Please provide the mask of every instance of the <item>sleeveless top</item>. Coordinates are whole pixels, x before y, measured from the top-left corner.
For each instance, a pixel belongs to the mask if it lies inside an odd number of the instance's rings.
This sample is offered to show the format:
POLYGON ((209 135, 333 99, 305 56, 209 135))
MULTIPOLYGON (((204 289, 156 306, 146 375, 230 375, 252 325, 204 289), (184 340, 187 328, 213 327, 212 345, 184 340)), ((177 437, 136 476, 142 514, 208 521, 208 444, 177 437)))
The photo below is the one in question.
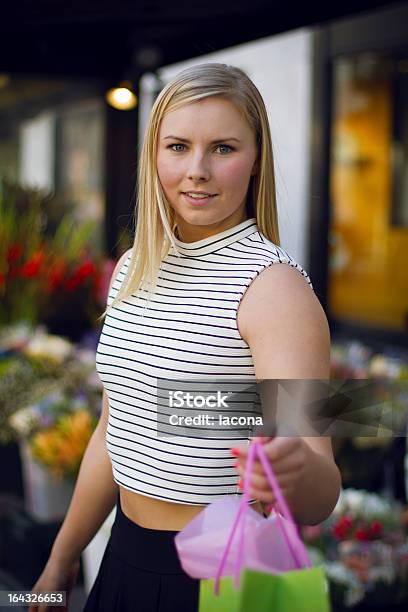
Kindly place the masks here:
MULTIPOLYGON (((261 271, 273 264, 286 264, 296 268, 313 290, 311 281, 304 269, 284 250, 267 239, 258 229, 255 218, 250 218, 235 226, 210 237, 190 243, 174 238, 181 257, 176 254, 173 247, 161 263, 156 290, 146 301, 147 292, 139 290, 107 312, 96 351, 96 367, 109 401, 109 414, 106 437, 106 444, 115 482, 124 488, 153 498, 192 505, 205 505, 229 494, 242 494, 237 485, 238 474, 234 466, 236 460, 229 451, 232 446, 249 444, 249 435, 212 438, 183 436, 159 436, 157 432, 157 384, 159 379, 175 380, 198 376, 202 379, 218 377, 256 379, 250 348, 240 335, 236 321, 238 307, 249 285, 261 271)), ((107 301, 110 306, 117 293, 128 267, 130 254, 113 281, 107 301)))

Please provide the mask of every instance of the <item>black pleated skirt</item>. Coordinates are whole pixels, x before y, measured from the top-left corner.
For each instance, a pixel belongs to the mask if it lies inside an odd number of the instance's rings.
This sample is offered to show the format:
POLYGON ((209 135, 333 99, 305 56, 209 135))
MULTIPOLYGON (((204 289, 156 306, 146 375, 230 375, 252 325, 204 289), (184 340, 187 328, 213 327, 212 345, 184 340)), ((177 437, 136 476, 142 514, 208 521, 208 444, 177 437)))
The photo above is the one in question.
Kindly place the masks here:
POLYGON ((174 537, 179 532, 144 528, 136 524, 122 512, 119 494, 116 506, 116 515, 97 576, 87 599, 83 612, 198 612, 199 581, 188 576, 181 567, 175 546, 174 537))

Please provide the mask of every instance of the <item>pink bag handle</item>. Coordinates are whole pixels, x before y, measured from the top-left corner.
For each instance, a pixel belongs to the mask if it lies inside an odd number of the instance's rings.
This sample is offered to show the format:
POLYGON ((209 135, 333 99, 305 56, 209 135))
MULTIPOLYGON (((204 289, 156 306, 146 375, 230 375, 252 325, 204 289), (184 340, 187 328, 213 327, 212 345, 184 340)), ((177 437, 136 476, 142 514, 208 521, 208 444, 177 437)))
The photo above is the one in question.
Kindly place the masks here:
MULTIPOLYGON (((277 501, 277 505, 283 516, 287 521, 296 527, 291 513, 288 507, 261 443, 256 441, 252 441, 249 447, 247 462, 244 480, 244 492, 235 518, 215 577, 214 593, 218 596, 220 579, 238 526, 241 520, 241 528, 237 554, 234 566, 234 584, 238 588, 240 570, 242 566, 242 560, 244 545, 244 530, 246 513, 249 507, 249 502, 250 476, 252 472, 255 455, 260 459, 269 483, 277 501)), ((311 563, 308 556, 306 549, 295 528, 293 533, 295 542, 292 542, 287 533, 285 524, 278 512, 276 517, 283 536, 297 568, 311 567, 311 563)))

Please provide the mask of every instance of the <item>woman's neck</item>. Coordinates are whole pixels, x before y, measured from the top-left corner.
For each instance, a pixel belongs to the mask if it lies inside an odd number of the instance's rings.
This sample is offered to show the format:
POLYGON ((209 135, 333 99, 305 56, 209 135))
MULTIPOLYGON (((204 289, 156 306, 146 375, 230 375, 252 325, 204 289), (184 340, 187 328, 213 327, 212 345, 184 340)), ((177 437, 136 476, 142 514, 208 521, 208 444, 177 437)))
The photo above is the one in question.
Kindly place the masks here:
POLYGON ((185 220, 179 217, 176 221, 175 234, 176 238, 183 242, 188 243, 196 242, 215 235, 233 227, 245 221, 248 217, 245 209, 243 210, 236 211, 232 215, 216 223, 209 225, 195 225, 185 222, 185 220))

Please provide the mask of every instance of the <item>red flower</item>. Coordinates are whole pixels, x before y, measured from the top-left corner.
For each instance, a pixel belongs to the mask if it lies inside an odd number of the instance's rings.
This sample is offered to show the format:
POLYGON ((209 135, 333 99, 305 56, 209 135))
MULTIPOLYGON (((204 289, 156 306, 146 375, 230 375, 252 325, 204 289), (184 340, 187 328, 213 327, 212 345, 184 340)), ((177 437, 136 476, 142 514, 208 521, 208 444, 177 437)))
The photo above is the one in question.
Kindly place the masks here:
POLYGON ((349 529, 352 525, 352 521, 349 516, 345 516, 340 518, 339 519, 335 525, 343 529, 349 529))
POLYGON ((78 286, 81 282, 81 279, 79 279, 75 276, 72 276, 66 280, 64 284, 64 288, 68 291, 74 291, 78 286))
POLYGON ((74 273, 74 274, 77 278, 82 280, 96 273, 96 268, 92 261, 88 260, 83 263, 79 266, 78 267, 74 273))
POLYGON ((339 539, 343 539, 348 535, 350 530, 352 526, 352 520, 349 516, 344 516, 339 519, 332 529, 334 536, 339 539))
POLYGON ((17 243, 10 245, 10 246, 8 250, 6 258, 8 263, 11 263, 15 261, 20 258, 23 252, 23 249, 21 245, 17 243))
POLYGON ((76 269, 71 276, 65 283, 65 289, 68 291, 72 291, 76 289, 79 285, 89 277, 94 275, 98 271, 92 261, 88 260, 79 265, 76 269))
POLYGON ((342 539, 344 538, 346 534, 346 530, 340 525, 337 524, 333 526, 333 534, 336 538, 341 540, 342 539))
POLYGON ((43 251, 36 251, 26 263, 20 268, 19 273, 20 277, 30 278, 36 276, 45 258, 45 255, 43 251))
POLYGON ((48 276, 47 283, 48 290, 51 292, 58 288, 58 286, 62 284, 64 278, 65 268, 65 263, 62 261, 55 263, 52 268, 48 276))
POLYGON ((374 538, 381 535, 383 528, 383 524, 379 521, 373 521, 370 526, 368 530, 370 536, 374 538))
POLYGON ((365 529, 361 528, 360 528, 356 530, 354 535, 356 540, 361 541, 366 541, 370 539, 369 531, 365 529))

